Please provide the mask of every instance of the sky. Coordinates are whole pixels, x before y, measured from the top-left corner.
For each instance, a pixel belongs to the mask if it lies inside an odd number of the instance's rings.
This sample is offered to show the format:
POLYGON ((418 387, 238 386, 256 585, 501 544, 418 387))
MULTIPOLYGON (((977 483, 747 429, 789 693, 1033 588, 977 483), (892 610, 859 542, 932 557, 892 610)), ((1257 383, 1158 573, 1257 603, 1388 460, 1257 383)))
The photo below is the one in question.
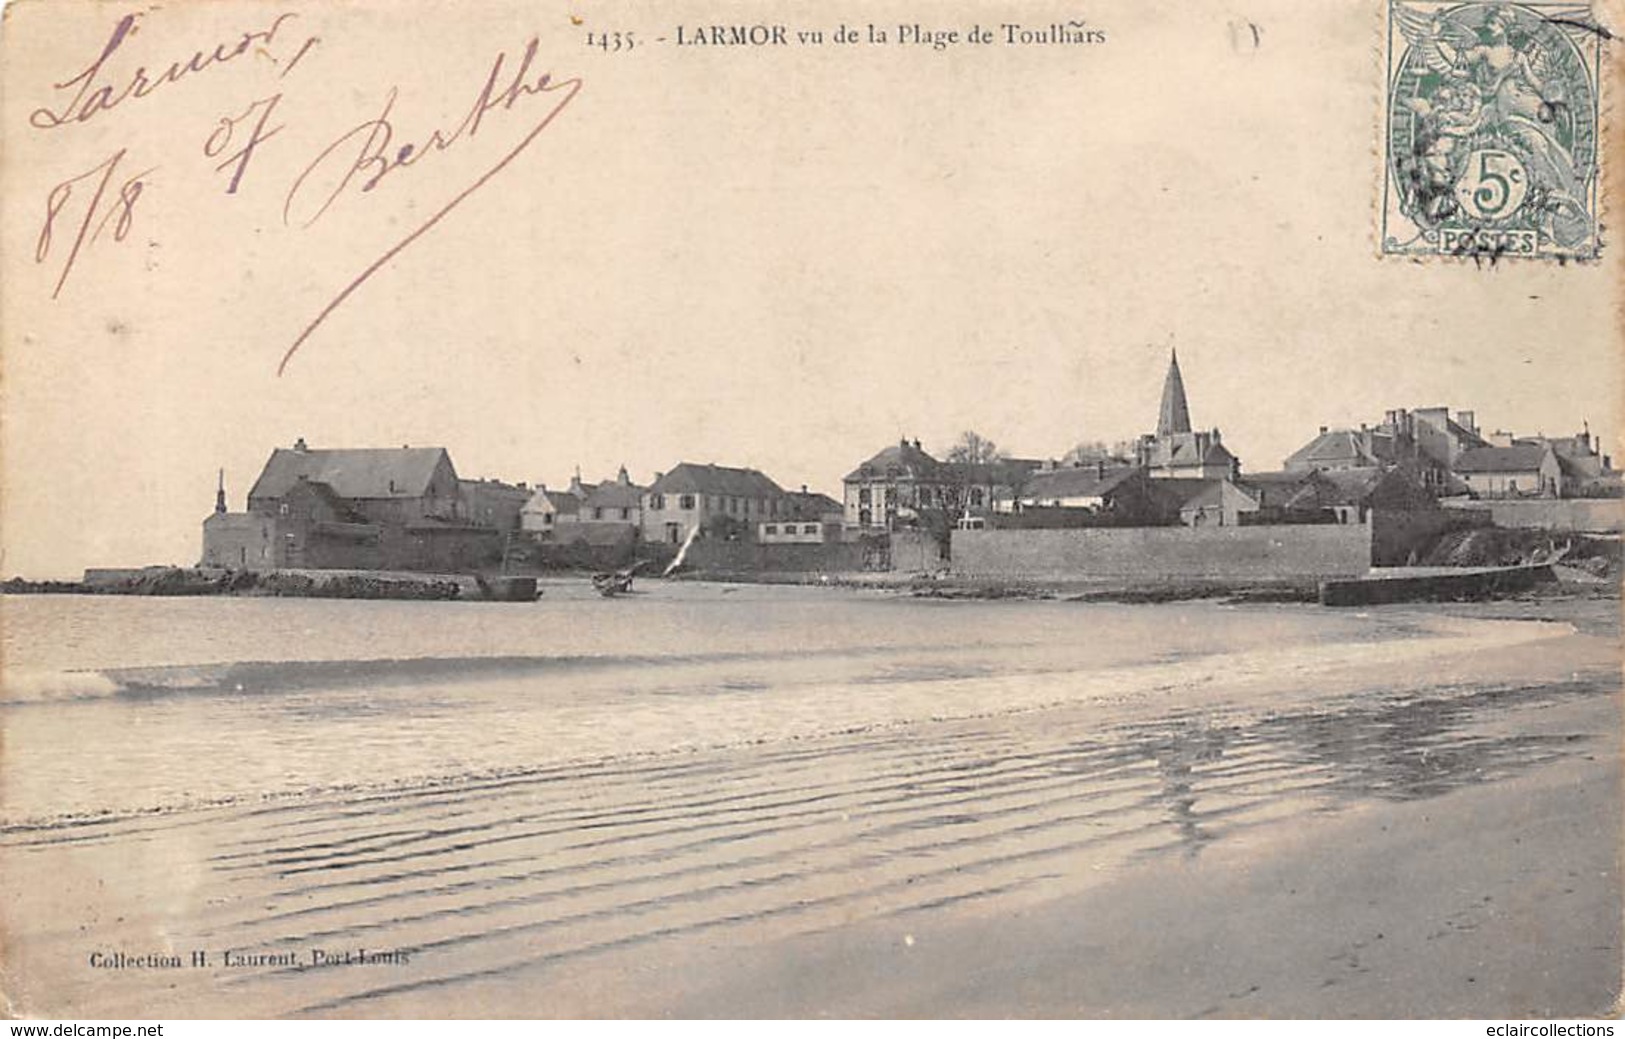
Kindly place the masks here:
MULTIPOLYGON (((1382 16, 1374 4, 1263 1, 1241 18, 1226 4, 1091 3, 1087 21, 1108 33, 1102 46, 680 48, 654 40, 674 27, 745 18, 819 27, 922 21, 946 29, 1011 17, 998 5, 933 6, 930 19, 903 5, 742 7, 370 4, 301 8, 249 53, 61 127, 30 125, 36 108, 62 114, 73 90, 52 90, 95 61, 117 21, 116 4, 13 5, 0 40, 0 149, 8 166, 0 212, 1 576, 72 577, 85 567, 195 562, 220 469, 236 509, 273 447, 447 446, 461 475, 563 485, 577 466, 592 481, 625 464, 639 482, 684 460, 758 467, 782 484, 840 494, 843 474, 901 436, 941 453, 967 428, 1021 457, 1058 457, 1081 440, 1119 441, 1153 428, 1170 348, 1177 348, 1195 425, 1218 429, 1248 470, 1272 469, 1323 426, 1358 425, 1397 407, 1471 408, 1486 429, 1621 437, 1618 265, 1381 259, 1374 228, 1382 200, 1382 16), (509 162, 490 172, 553 108, 562 88, 486 112, 477 133, 389 173, 371 191, 347 190, 309 227, 301 217, 336 179, 394 88, 391 148, 458 126, 502 53, 511 72, 535 35, 535 65, 581 87, 509 162), (99 170, 116 156, 114 187, 149 168, 121 241, 116 189, 52 299, 99 170), (480 185, 345 296, 277 375, 289 344, 356 277, 474 183, 480 185), (216 165, 241 146, 272 95, 271 127, 233 192, 216 165), (593 28, 635 31, 641 46, 618 55, 584 45, 593 28), (61 183, 74 185, 42 253, 42 218, 61 183)), ((148 11, 102 67, 108 84, 267 28, 269 8, 224 2, 148 11)))

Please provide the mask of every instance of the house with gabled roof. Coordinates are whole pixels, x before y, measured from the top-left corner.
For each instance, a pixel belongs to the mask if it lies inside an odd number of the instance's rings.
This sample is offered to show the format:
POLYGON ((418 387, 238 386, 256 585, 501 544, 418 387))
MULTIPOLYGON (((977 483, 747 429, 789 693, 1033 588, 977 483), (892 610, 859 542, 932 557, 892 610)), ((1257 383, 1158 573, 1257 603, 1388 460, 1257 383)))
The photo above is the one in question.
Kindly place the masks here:
POLYGON ((750 539, 759 521, 778 518, 785 509, 785 491, 771 479, 756 469, 682 462, 668 472, 659 473, 641 497, 641 527, 644 540, 680 544, 696 529, 703 529, 720 537, 750 539))
POLYGON ((465 519, 460 482, 447 450, 442 447, 409 448, 311 449, 301 437, 291 449, 275 448, 248 495, 248 511, 268 515, 282 511, 287 493, 300 482, 317 482, 325 485, 351 509, 375 522, 433 519, 455 521, 465 519))
POLYGON ((1319 470, 1333 470, 1370 467, 1397 464, 1400 454, 1394 434, 1382 430, 1341 428, 1332 430, 1322 425, 1317 436, 1287 458, 1281 467, 1288 472, 1304 473, 1319 470))
POLYGON ((842 503, 825 494, 809 491, 805 485, 798 491, 787 492, 782 501, 778 516, 760 520, 757 525, 757 540, 764 544, 810 544, 836 542, 843 540, 844 512, 842 503))
POLYGON ((204 522, 204 561, 209 564, 252 569, 295 568, 385 569, 446 572, 471 570, 501 554, 502 536, 494 526, 478 524, 469 517, 463 485, 445 448, 353 449, 311 449, 301 437, 292 448, 274 449, 249 493, 245 514, 226 512, 223 486, 217 495, 216 513, 204 522))
POLYGON ((1502 447, 1492 446, 1479 447, 1466 451, 1455 460, 1455 472, 1465 481, 1469 491, 1479 497, 1563 497, 1565 482, 1565 468, 1559 455, 1549 443, 1539 442, 1502 447))
POLYGON ((562 525, 577 522, 583 498, 568 490, 551 488, 539 483, 521 510, 521 530, 536 534, 546 534, 562 525))
POLYGON ((579 520, 584 523, 617 523, 641 527, 642 498, 647 489, 632 482, 626 467, 622 465, 614 479, 594 485, 587 492, 580 507, 579 520))
POLYGON ((1039 508, 1063 508, 1102 511, 1111 508, 1123 498, 1125 489, 1136 487, 1145 477, 1144 470, 1135 466, 1109 465, 1102 461, 1093 464, 1047 468, 1031 473, 1020 489, 1000 498, 995 504, 995 512, 1010 513, 1039 508))
POLYGON ((1242 524, 1244 515, 1258 512, 1259 504, 1256 498, 1228 478, 1175 477, 1155 480, 1150 485, 1155 496, 1160 499, 1163 511, 1177 516, 1182 525, 1191 527, 1236 526, 1242 524))

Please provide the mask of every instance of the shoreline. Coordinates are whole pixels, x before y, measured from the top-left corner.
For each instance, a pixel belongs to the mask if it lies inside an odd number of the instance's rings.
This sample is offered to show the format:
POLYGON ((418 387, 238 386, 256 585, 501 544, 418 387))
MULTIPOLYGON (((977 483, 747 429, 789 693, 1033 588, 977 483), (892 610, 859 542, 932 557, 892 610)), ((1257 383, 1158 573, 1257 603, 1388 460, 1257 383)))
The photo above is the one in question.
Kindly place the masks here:
MULTIPOLYGON (((1217 600, 1227 603, 1318 603, 1319 582, 1206 579, 1176 580, 1045 579, 1041 578, 988 579, 957 576, 949 573, 683 571, 668 577, 651 575, 640 578, 640 583, 701 583, 784 586, 874 591, 919 598, 950 600, 1025 600, 1146 604, 1217 600)), ((480 581, 493 575, 337 570, 236 571, 153 566, 118 578, 94 581, 30 580, 16 576, 0 583, 0 594, 182 597, 209 596, 491 602, 481 592, 480 581)), ((1560 580, 1533 589, 1464 595, 1455 601, 1582 599, 1620 599, 1622 590, 1615 582, 1560 580)), ((591 579, 592 571, 559 570, 506 576, 533 578, 543 591, 553 582, 591 579)))

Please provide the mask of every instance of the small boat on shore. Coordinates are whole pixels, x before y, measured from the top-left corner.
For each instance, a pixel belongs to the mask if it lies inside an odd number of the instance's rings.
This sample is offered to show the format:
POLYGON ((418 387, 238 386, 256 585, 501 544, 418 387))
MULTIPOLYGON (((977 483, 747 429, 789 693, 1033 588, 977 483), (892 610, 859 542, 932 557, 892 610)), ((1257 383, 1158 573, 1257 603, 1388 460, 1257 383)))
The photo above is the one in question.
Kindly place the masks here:
POLYGON ((486 601, 503 602, 530 602, 538 598, 537 579, 532 576, 516 576, 508 575, 490 576, 476 575, 475 579, 482 599, 486 601))
POLYGON ((635 573, 645 565, 645 561, 639 561, 628 568, 616 571, 595 573, 591 579, 594 589, 601 595, 607 598, 631 592, 635 573))

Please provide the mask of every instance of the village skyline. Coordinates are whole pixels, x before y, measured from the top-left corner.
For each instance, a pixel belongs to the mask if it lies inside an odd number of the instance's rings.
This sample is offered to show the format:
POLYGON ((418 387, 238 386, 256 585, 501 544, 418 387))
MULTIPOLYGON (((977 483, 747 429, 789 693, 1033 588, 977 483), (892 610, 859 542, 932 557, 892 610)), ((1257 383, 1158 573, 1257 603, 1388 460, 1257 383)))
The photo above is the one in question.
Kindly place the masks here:
MULTIPOLYGON (((1150 429, 1164 371, 1160 362, 1178 347, 1164 342, 1132 351, 1145 365, 1119 365, 1120 382, 1137 390, 1114 402, 1113 414, 1138 413, 1138 425, 1130 418, 1111 429, 1055 439, 1047 451, 1011 439, 991 422, 945 420, 930 413, 929 401, 920 403, 918 421, 896 418, 897 434, 850 444, 823 442, 821 456, 831 462, 809 462, 805 453, 786 450, 770 438, 742 435, 730 450, 725 427, 695 442, 722 446, 713 453, 677 448, 659 456, 645 446, 642 456, 616 452, 614 435, 589 431, 548 438, 532 456, 538 463, 521 467, 487 458, 514 458, 528 453, 511 443, 492 446, 487 431, 456 420, 447 424, 452 435, 416 437, 422 423, 396 424, 394 429, 369 434, 361 423, 344 422, 336 435, 358 439, 328 439, 307 424, 288 423, 294 435, 227 453, 231 462, 202 468, 187 482, 201 490, 188 521, 175 530, 152 531, 142 542, 152 547, 143 557, 81 555, 38 563, 31 572, 10 561, 37 558, 23 546, 8 543, 6 575, 67 579, 93 566, 186 565, 196 561, 196 521, 206 513, 222 474, 228 503, 240 507, 270 451, 302 439, 314 448, 445 447, 457 461, 457 475, 468 481, 499 481, 535 489, 563 490, 577 473, 588 485, 611 479, 623 466, 636 484, 645 486, 678 463, 755 469, 768 475, 787 491, 806 489, 842 500, 842 476, 876 450, 896 441, 917 442, 938 460, 945 459, 962 435, 971 431, 995 444, 1001 456, 1057 463, 1081 443, 1123 448, 1150 429), (484 452, 465 448, 485 442, 484 452)), ((1190 417, 1196 429, 1219 429, 1245 472, 1275 471, 1318 430, 1376 425, 1387 410, 1430 406, 1477 412, 1487 432, 1501 429, 1522 436, 1569 436, 1588 430, 1604 453, 1619 454, 1623 445, 1606 425, 1586 415, 1572 415, 1562 406, 1501 399, 1505 411, 1453 394, 1454 400, 1404 402, 1382 396, 1379 408, 1363 413, 1329 395, 1319 399, 1325 409, 1313 424, 1300 428, 1260 424, 1258 410, 1241 397, 1211 351, 1187 347, 1179 357, 1190 392, 1190 417), (1520 413, 1539 417, 1530 424, 1506 418, 1520 413), (1230 389, 1209 392, 1209 383, 1230 389), (1269 455, 1253 448, 1267 443, 1269 455)), ((1279 402, 1278 394, 1259 394, 1279 402)))
POLYGON ((1415 530, 1373 542, 1372 559, 1390 566, 1430 549, 1423 531, 1458 521, 1438 511, 1447 499, 1462 507, 1486 499, 1619 498, 1622 478, 1587 422, 1573 435, 1548 436, 1480 425, 1475 409, 1386 408, 1380 421, 1319 429, 1276 468, 1246 470, 1218 429, 1195 426, 1177 351, 1170 350, 1153 431, 1113 444, 1086 441, 1058 457, 1018 457, 969 429, 940 457, 906 436, 868 455, 843 475, 839 497, 788 485, 755 468, 683 459, 643 480, 621 465, 612 478, 517 481, 466 476, 444 446, 365 447, 312 445, 304 438, 273 450, 238 511, 232 509, 221 471, 213 513, 202 524, 201 566, 212 570, 347 569, 456 573, 514 564, 581 566, 585 560, 629 562, 645 551, 686 553, 696 539, 744 547, 864 545, 861 560, 850 552, 797 556, 797 566, 892 568, 892 534, 912 532, 930 539, 938 562, 950 560, 957 530, 1107 527, 1232 527, 1266 524, 1375 524, 1379 514, 1415 530))

